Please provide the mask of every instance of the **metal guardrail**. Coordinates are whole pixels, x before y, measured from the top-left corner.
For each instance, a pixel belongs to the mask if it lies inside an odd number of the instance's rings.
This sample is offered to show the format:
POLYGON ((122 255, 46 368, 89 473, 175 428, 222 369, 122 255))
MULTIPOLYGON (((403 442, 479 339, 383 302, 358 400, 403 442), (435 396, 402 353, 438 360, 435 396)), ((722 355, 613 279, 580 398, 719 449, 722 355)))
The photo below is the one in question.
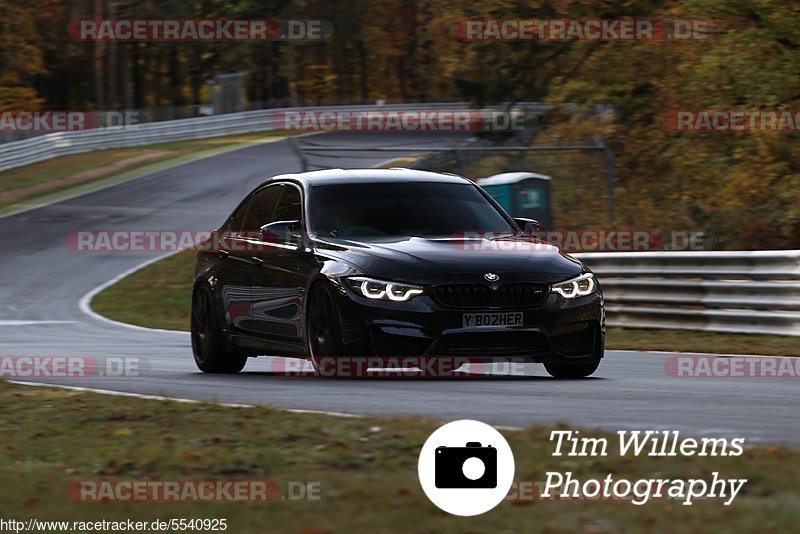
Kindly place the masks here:
POLYGON ((686 252, 583 253, 574 255, 585 262, 598 276, 606 299, 607 323, 612 326, 640 328, 661 328, 800 336, 800 250, 785 251, 686 252))
MULTIPOLYGON (((300 108, 278 108, 195 118, 89 130, 52 133, 24 140, 0 144, 0 171, 47 160, 56 157, 97 150, 145 145, 150 144, 275 130, 273 118, 287 112, 320 110, 321 108, 304 107, 300 108)), ((469 103, 431 103, 427 104, 400 104, 337 106, 323 109, 334 109, 342 111, 372 111, 450 109, 469 109, 469 103)), ((527 104, 516 104, 521 107, 527 104)))

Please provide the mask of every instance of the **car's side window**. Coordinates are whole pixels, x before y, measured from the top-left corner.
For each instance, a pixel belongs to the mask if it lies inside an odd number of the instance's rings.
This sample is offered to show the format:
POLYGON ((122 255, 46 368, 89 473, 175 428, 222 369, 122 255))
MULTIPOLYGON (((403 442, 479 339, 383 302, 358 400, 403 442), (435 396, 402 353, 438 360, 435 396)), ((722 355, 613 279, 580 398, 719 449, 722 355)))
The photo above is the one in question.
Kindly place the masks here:
POLYGON ((244 218, 244 223, 239 229, 245 233, 249 233, 257 232, 264 225, 270 222, 272 213, 280 190, 280 185, 272 185, 256 193, 248 204, 247 213, 244 218))
POLYGON ((224 228, 225 231, 234 233, 238 233, 242 230, 244 222, 245 216, 248 210, 249 202, 247 203, 243 203, 229 218, 227 223, 224 228))
POLYGON ((299 190, 293 186, 287 185, 282 188, 282 192, 272 216, 271 222, 280 221, 302 220, 302 215, 301 196, 299 190))

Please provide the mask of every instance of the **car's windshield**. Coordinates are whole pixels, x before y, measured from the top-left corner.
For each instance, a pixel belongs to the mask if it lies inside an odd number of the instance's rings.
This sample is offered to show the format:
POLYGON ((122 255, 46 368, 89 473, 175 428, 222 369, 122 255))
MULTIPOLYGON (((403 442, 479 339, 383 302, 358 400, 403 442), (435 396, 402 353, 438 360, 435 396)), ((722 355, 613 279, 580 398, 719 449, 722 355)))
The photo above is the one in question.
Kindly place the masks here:
POLYGON ((312 217, 315 232, 322 236, 349 237, 384 236, 450 236, 465 232, 510 232, 515 230, 502 214, 471 184, 435 182, 390 182, 388 183, 336 184, 319 185, 313 188, 312 217))

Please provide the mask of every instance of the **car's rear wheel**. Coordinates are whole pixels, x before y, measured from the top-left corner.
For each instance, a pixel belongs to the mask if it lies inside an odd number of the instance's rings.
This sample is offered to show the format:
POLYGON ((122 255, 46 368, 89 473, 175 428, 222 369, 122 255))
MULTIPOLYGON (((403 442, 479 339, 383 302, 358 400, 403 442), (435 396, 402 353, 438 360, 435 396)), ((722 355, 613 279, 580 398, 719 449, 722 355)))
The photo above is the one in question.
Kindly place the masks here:
POLYGON ((547 372, 553 377, 559 379, 577 379, 587 377, 593 374, 597 369, 600 363, 600 358, 586 362, 576 363, 544 362, 544 365, 547 372))
POLYGON ((191 340, 195 363, 200 370, 207 373, 237 373, 242 370, 247 361, 247 357, 225 350, 223 336, 218 317, 214 305, 213 296, 210 289, 206 286, 198 286, 193 295, 191 317, 191 340))
POLYGON ((318 376, 331 377, 348 377, 361 376, 365 374, 358 369, 359 358, 344 358, 339 315, 331 290, 327 285, 320 283, 312 288, 308 303, 306 323, 307 341, 310 359, 315 372, 318 376))

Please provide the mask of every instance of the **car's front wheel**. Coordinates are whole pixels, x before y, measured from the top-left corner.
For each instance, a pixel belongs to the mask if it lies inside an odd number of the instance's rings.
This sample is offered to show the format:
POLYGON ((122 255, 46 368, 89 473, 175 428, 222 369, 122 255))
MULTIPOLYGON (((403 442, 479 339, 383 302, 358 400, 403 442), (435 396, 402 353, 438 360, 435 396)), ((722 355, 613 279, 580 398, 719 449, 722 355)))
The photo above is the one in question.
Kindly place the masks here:
POLYGON ((247 361, 247 357, 225 350, 223 336, 214 304, 213 296, 210 289, 206 286, 199 286, 194 292, 192 300, 191 323, 191 340, 195 363, 200 370, 207 373, 237 373, 242 370, 247 361))
POLYGON ((312 287, 306 313, 306 328, 309 356, 316 375, 329 378, 338 377, 360 377, 366 375, 366 369, 362 369, 359 364, 364 362, 364 358, 344 357, 339 310, 336 306, 331 289, 324 282, 312 287))

